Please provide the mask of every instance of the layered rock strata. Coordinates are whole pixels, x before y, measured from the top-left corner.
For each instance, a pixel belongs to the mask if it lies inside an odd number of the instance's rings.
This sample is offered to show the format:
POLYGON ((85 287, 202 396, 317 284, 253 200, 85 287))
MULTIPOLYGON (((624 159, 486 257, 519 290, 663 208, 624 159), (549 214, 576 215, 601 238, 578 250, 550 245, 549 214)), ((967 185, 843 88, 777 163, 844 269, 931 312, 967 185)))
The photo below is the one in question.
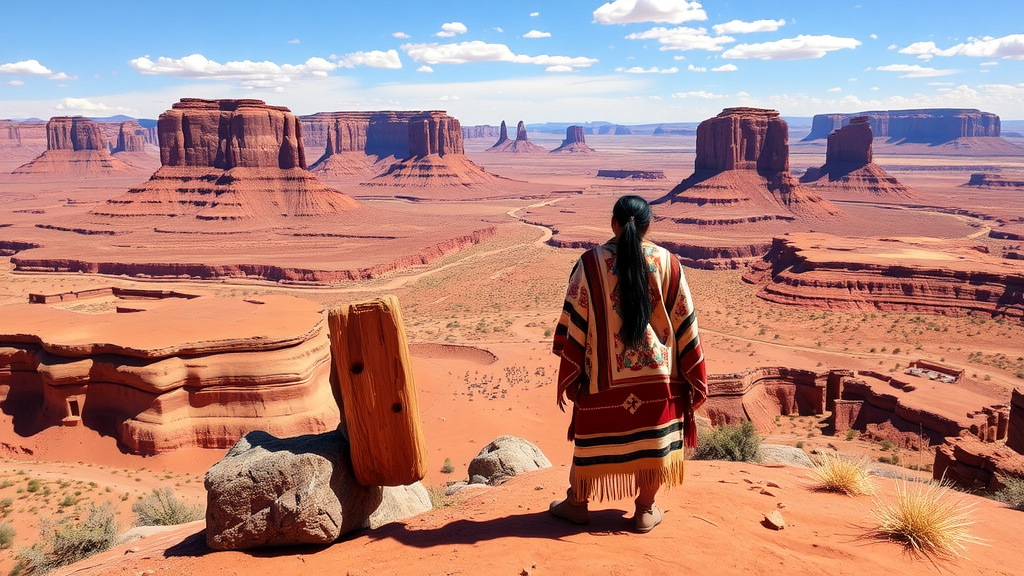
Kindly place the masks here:
POLYGON ((14 170, 14 174, 32 174, 103 175, 131 171, 130 166, 111 156, 101 129, 95 122, 82 117, 53 117, 46 124, 47 150, 30 162, 14 170))
POLYGON ((792 233, 787 236, 774 238, 769 252, 744 275, 745 282, 763 286, 757 296, 770 302, 814 308, 921 312, 948 315, 960 315, 968 312, 989 314, 1019 321, 1024 320, 1024 263, 993 256, 958 241, 930 239, 881 240, 845 238, 813 233, 792 233))
POLYGON ((712 219, 723 223, 738 224, 764 220, 792 220, 796 218, 831 219, 841 214, 835 206, 815 193, 801 186, 789 172, 788 126, 777 111, 751 108, 730 108, 698 125, 694 173, 666 195, 654 201, 657 216, 682 221, 693 218, 712 219))
POLYGON ((840 192, 906 198, 916 197, 917 193, 901 183, 872 161, 873 155, 872 147, 873 135, 867 116, 860 116, 851 119, 849 124, 833 132, 828 136, 827 143, 826 163, 819 168, 811 168, 800 178, 801 182, 819 188, 840 192))
POLYGON ((46 149, 47 139, 46 123, 30 121, 20 122, 9 120, 0 120, 0 150, 34 148, 42 150, 46 149))
POLYGON ((998 115, 974 109, 937 109, 920 109, 860 112, 853 114, 821 114, 813 116, 811 132, 803 139, 806 141, 826 138, 834 131, 843 127, 856 117, 866 117, 875 136, 898 142, 938 144, 961 138, 986 137, 1000 137, 1000 119, 998 115))
POLYGON ((145 152, 146 138, 147 131, 141 127, 137 121, 127 121, 120 124, 116 144, 111 152, 116 153, 126 152, 130 153, 139 152, 145 152))
POLYGON ((975 173, 970 176, 969 181, 961 186, 968 187, 990 189, 1017 189, 1024 190, 1024 176, 1008 176, 986 173, 975 173))
MULTIPOLYGON (((772 433, 776 429, 775 417, 781 415, 812 415, 824 413, 826 387, 832 373, 828 371, 819 372, 785 367, 760 367, 740 373, 708 375, 709 398, 699 412, 710 419, 713 425, 735 425, 745 420, 751 421, 762 434, 772 433)), ((850 374, 846 372, 833 371, 837 374, 850 374)))
POLYGON ((628 127, 619 125, 603 125, 598 128, 597 134, 602 135, 629 135, 633 133, 628 127))
POLYGON ((303 129, 311 131, 316 137, 303 136, 304 143, 316 142, 325 148, 323 155, 309 168, 310 172, 326 178, 349 176, 369 176, 374 173, 373 165, 376 160, 366 154, 367 134, 373 112, 324 112, 310 116, 302 117, 303 129))
POLYGON ((1024 480, 1024 455, 1001 445, 982 442, 970 435, 956 438, 950 438, 936 450, 933 468, 933 478, 938 481, 952 482, 965 489, 972 490, 998 491, 1005 488, 1004 480, 1010 478, 1024 480))
POLYGON ((551 153, 568 154, 589 154, 596 151, 586 144, 584 128, 580 126, 569 126, 566 130, 566 136, 559 147, 551 151, 551 153))
POLYGON ((617 170, 599 169, 596 177, 603 178, 621 179, 644 180, 660 180, 666 178, 664 172, 659 170, 617 170))
POLYGON ((477 126, 465 127, 462 128, 463 134, 463 139, 471 139, 494 138, 498 136, 498 134, 494 126, 486 125, 475 125, 477 126))
POLYGON ((186 98, 160 116, 158 123, 162 165, 147 183, 107 202, 91 213, 103 216, 188 216, 204 220, 234 220, 286 216, 312 216, 341 213, 359 207, 352 198, 325 186, 307 170, 300 122, 287 108, 270 106, 259 100, 207 100, 186 98))
POLYGON ((513 140, 508 139, 507 128, 504 122, 502 122, 500 135, 498 141, 486 152, 513 153, 521 154, 540 153, 546 153, 547 150, 529 141, 525 125, 523 121, 519 121, 517 128, 516 138, 513 140))
POLYGON ((15 428, 32 432, 63 423, 83 425, 118 439, 125 449, 136 454, 158 454, 186 446, 228 448, 250 430, 263 430, 279 436, 334 430, 341 419, 329 382, 330 355, 326 321, 319 304, 293 297, 268 295, 255 299, 156 297, 150 292, 117 302, 115 311, 103 314, 83 314, 42 304, 9 305, 0 319, 0 385, 7 392, 3 407, 13 415, 15 428))

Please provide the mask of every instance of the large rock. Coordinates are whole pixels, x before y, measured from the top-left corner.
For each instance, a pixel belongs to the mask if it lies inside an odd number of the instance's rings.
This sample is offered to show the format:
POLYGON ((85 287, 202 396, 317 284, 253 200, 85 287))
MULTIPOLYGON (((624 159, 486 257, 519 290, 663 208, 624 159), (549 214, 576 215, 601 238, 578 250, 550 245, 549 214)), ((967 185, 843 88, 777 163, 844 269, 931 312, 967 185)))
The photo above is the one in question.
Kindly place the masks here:
POLYGON ((103 150, 107 149, 106 143, 100 128, 94 121, 81 117, 53 117, 47 124, 47 150, 103 150))
POLYGON ((494 126, 486 125, 477 125, 469 127, 464 126, 462 129, 463 133, 463 139, 495 138, 497 134, 494 126))
POLYGON ((819 168, 810 168, 800 179, 802 183, 836 192, 907 198, 917 197, 917 193, 901 183, 872 161, 872 150, 873 134, 867 116, 861 116, 851 119, 849 124, 835 131, 827 137, 826 163, 819 168))
POLYGON ((585 137, 584 128, 580 126, 569 126, 566 130, 566 137, 558 148, 551 151, 551 153, 586 154, 593 153, 596 151, 586 144, 585 137))
POLYGON ((938 144, 961 138, 988 137, 1000 137, 1000 117, 995 114, 974 109, 936 109, 895 110, 862 112, 851 114, 823 114, 815 115, 812 121, 812 128, 805 141, 826 138, 835 130, 839 129, 856 117, 867 117, 875 137, 886 137, 891 141, 938 144))
POLYGON ((1019 390, 1015 388, 1012 394, 1006 441, 1006 446, 1024 455, 1024 395, 1019 390))
POLYGON ((497 485, 518 474, 543 468, 551 467, 551 463, 537 447, 526 440, 517 437, 505 435, 497 438, 481 450, 475 458, 469 464, 468 473, 472 483, 486 483, 492 485, 497 485))
POLYGON ((99 176, 131 171, 131 167, 123 162, 111 156, 102 131, 96 123, 83 117, 53 117, 46 124, 47 150, 30 162, 15 169, 13 174, 42 174, 95 175, 99 176))
POLYGON ((492 149, 497 148, 509 141, 507 126, 504 120, 500 125, 499 135, 497 141, 492 147, 492 149))
POLYGON ((756 170, 760 172, 787 172, 789 167, 788 126, 777 111, 752 108, 728 108, 715 117, 704 121, 698 126, 695 171, 756 170))
POLYGON ((435 154, 442 157, 449 154, 463 155, 462 131, 458 120, 442 111, 432 111, 423 113, 409 120, 409 152, 411 157, 420 157, 435 154))
POLYGON ((862 166, 872 162, 872 148, 873 134, 867 116, 860 116, 851 119, 849 124, 835 131, 828 136, 827 143, 826 164, 840 164, 844 163, 862 166))
POLYGON ((809 456, 801 449, 784 445, 760 444, 757 455, 757 461, 766 464, 781 464, 791 466, 807 468, 813 468, 813 463, 809 456))
POLYGON ((337 432, 280 439, 263 432, 251 432, 243 438, 217 463, 206 473, 205 484, 208 493, 206 538, 208 547, 219 550, 240 550, 271 546, 330 543, 349 531, 362 527, 383 501, 382 488, 361 486, 355 480, 349 460, 347 442, 342 434, 337 432))
POLYGON ((147 131, 136 121, 127 121, 120 124, 116 145, 113 150, 112 153, 131 152, 145 152, 146 136, 147 131))
POLYGON ((516 153, 546 153, 547 150, 529 141, 524 121, 520 121, 517 127, 517 131, 515 140, 509 140, 507 134, 507 129, 503 121, 501 136, 496 144, 486 151, 489 152, 516 153))
POLYGON ((383 487, 382 502, 370 516, 367 521, 369 529, 375 529, 386 524, 408 518, 432 510, 432 505, 428 491, 420 481, 410 485, 393 487, 389 486, 383 487))

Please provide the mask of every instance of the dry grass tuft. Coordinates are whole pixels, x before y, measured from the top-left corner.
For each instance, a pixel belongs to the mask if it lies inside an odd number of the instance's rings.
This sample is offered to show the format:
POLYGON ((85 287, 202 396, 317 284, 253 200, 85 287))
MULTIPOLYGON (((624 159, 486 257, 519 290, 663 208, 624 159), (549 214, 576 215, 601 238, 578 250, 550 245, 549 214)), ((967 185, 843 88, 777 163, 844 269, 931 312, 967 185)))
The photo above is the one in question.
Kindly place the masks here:
POLYGON ((961 557, 968 543, 983 543, 967 530, 975 523, 970 517, 970 510, 974 504, 966 504, 942 483, 918 483, 912 486, 903 480, 896 483, 896 501, 887 503, 876 501, 872 514, 878 523, 877 536, 888 540, 902 542, 912 551, 941 558, 961 557))
POLYGON ((845 494, 851 496, 874 493, 874 487, 868 473, 868 466, 866 460, 860 459, 850 459, 824 453, 819 457, 810 473, 812 478, 817 484, 818 490, 845 494))

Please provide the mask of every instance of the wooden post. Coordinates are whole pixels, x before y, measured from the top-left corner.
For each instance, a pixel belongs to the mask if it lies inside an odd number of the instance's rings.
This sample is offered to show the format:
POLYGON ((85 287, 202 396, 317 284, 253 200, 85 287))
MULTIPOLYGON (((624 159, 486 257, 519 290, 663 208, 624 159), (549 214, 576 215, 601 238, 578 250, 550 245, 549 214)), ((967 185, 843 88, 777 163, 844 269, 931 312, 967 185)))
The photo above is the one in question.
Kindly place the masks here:
POLYGON ((426 449, 420 424, 418 401, 407 338, 398 301, 395 296, 389 295, 369 302, 338 306, 329 312, 329 329, 333 361, 341 396, 343 417, 348 430, 353 468, 358 483, 368 486, 395 486, 411 484, 424 478, 427 465, 426 449))

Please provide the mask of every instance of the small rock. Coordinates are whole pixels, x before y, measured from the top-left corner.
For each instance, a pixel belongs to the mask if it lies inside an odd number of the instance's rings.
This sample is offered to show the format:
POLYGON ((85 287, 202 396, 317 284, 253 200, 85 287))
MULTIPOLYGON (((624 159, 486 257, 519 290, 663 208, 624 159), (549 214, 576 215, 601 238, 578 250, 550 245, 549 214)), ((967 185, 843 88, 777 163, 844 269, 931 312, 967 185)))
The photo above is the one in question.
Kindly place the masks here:
POLYGON ((775 488, 781 488, 781 486, 774 482, 767 482, 766 486, 768 487, 775 488))
POLYGON ((780 512, 777 510, 773 510, 766 515, 762 524, 771 529, 776 530, 782 530, 786 528, 786 523, 780 512))
POLYGON ((743 478, 743 481, 749 484, 753 484, 753 481, 749 479, 745 478, 743 478))
POLYGON ((471 477, 469 484, 488 484, 488 479, 481 475, 475 475, 471 477))
POLYGON ((771 492, 765 489, 761 489, 760 494, 765 495, 772 497, 773 497, 776 495, 771 492))
POLYGON ((136 546, 137 547, 132 547, 128 549, 125 551, 125 555, 133 553, 137 553, 141 550, 140 548, 136 546))

